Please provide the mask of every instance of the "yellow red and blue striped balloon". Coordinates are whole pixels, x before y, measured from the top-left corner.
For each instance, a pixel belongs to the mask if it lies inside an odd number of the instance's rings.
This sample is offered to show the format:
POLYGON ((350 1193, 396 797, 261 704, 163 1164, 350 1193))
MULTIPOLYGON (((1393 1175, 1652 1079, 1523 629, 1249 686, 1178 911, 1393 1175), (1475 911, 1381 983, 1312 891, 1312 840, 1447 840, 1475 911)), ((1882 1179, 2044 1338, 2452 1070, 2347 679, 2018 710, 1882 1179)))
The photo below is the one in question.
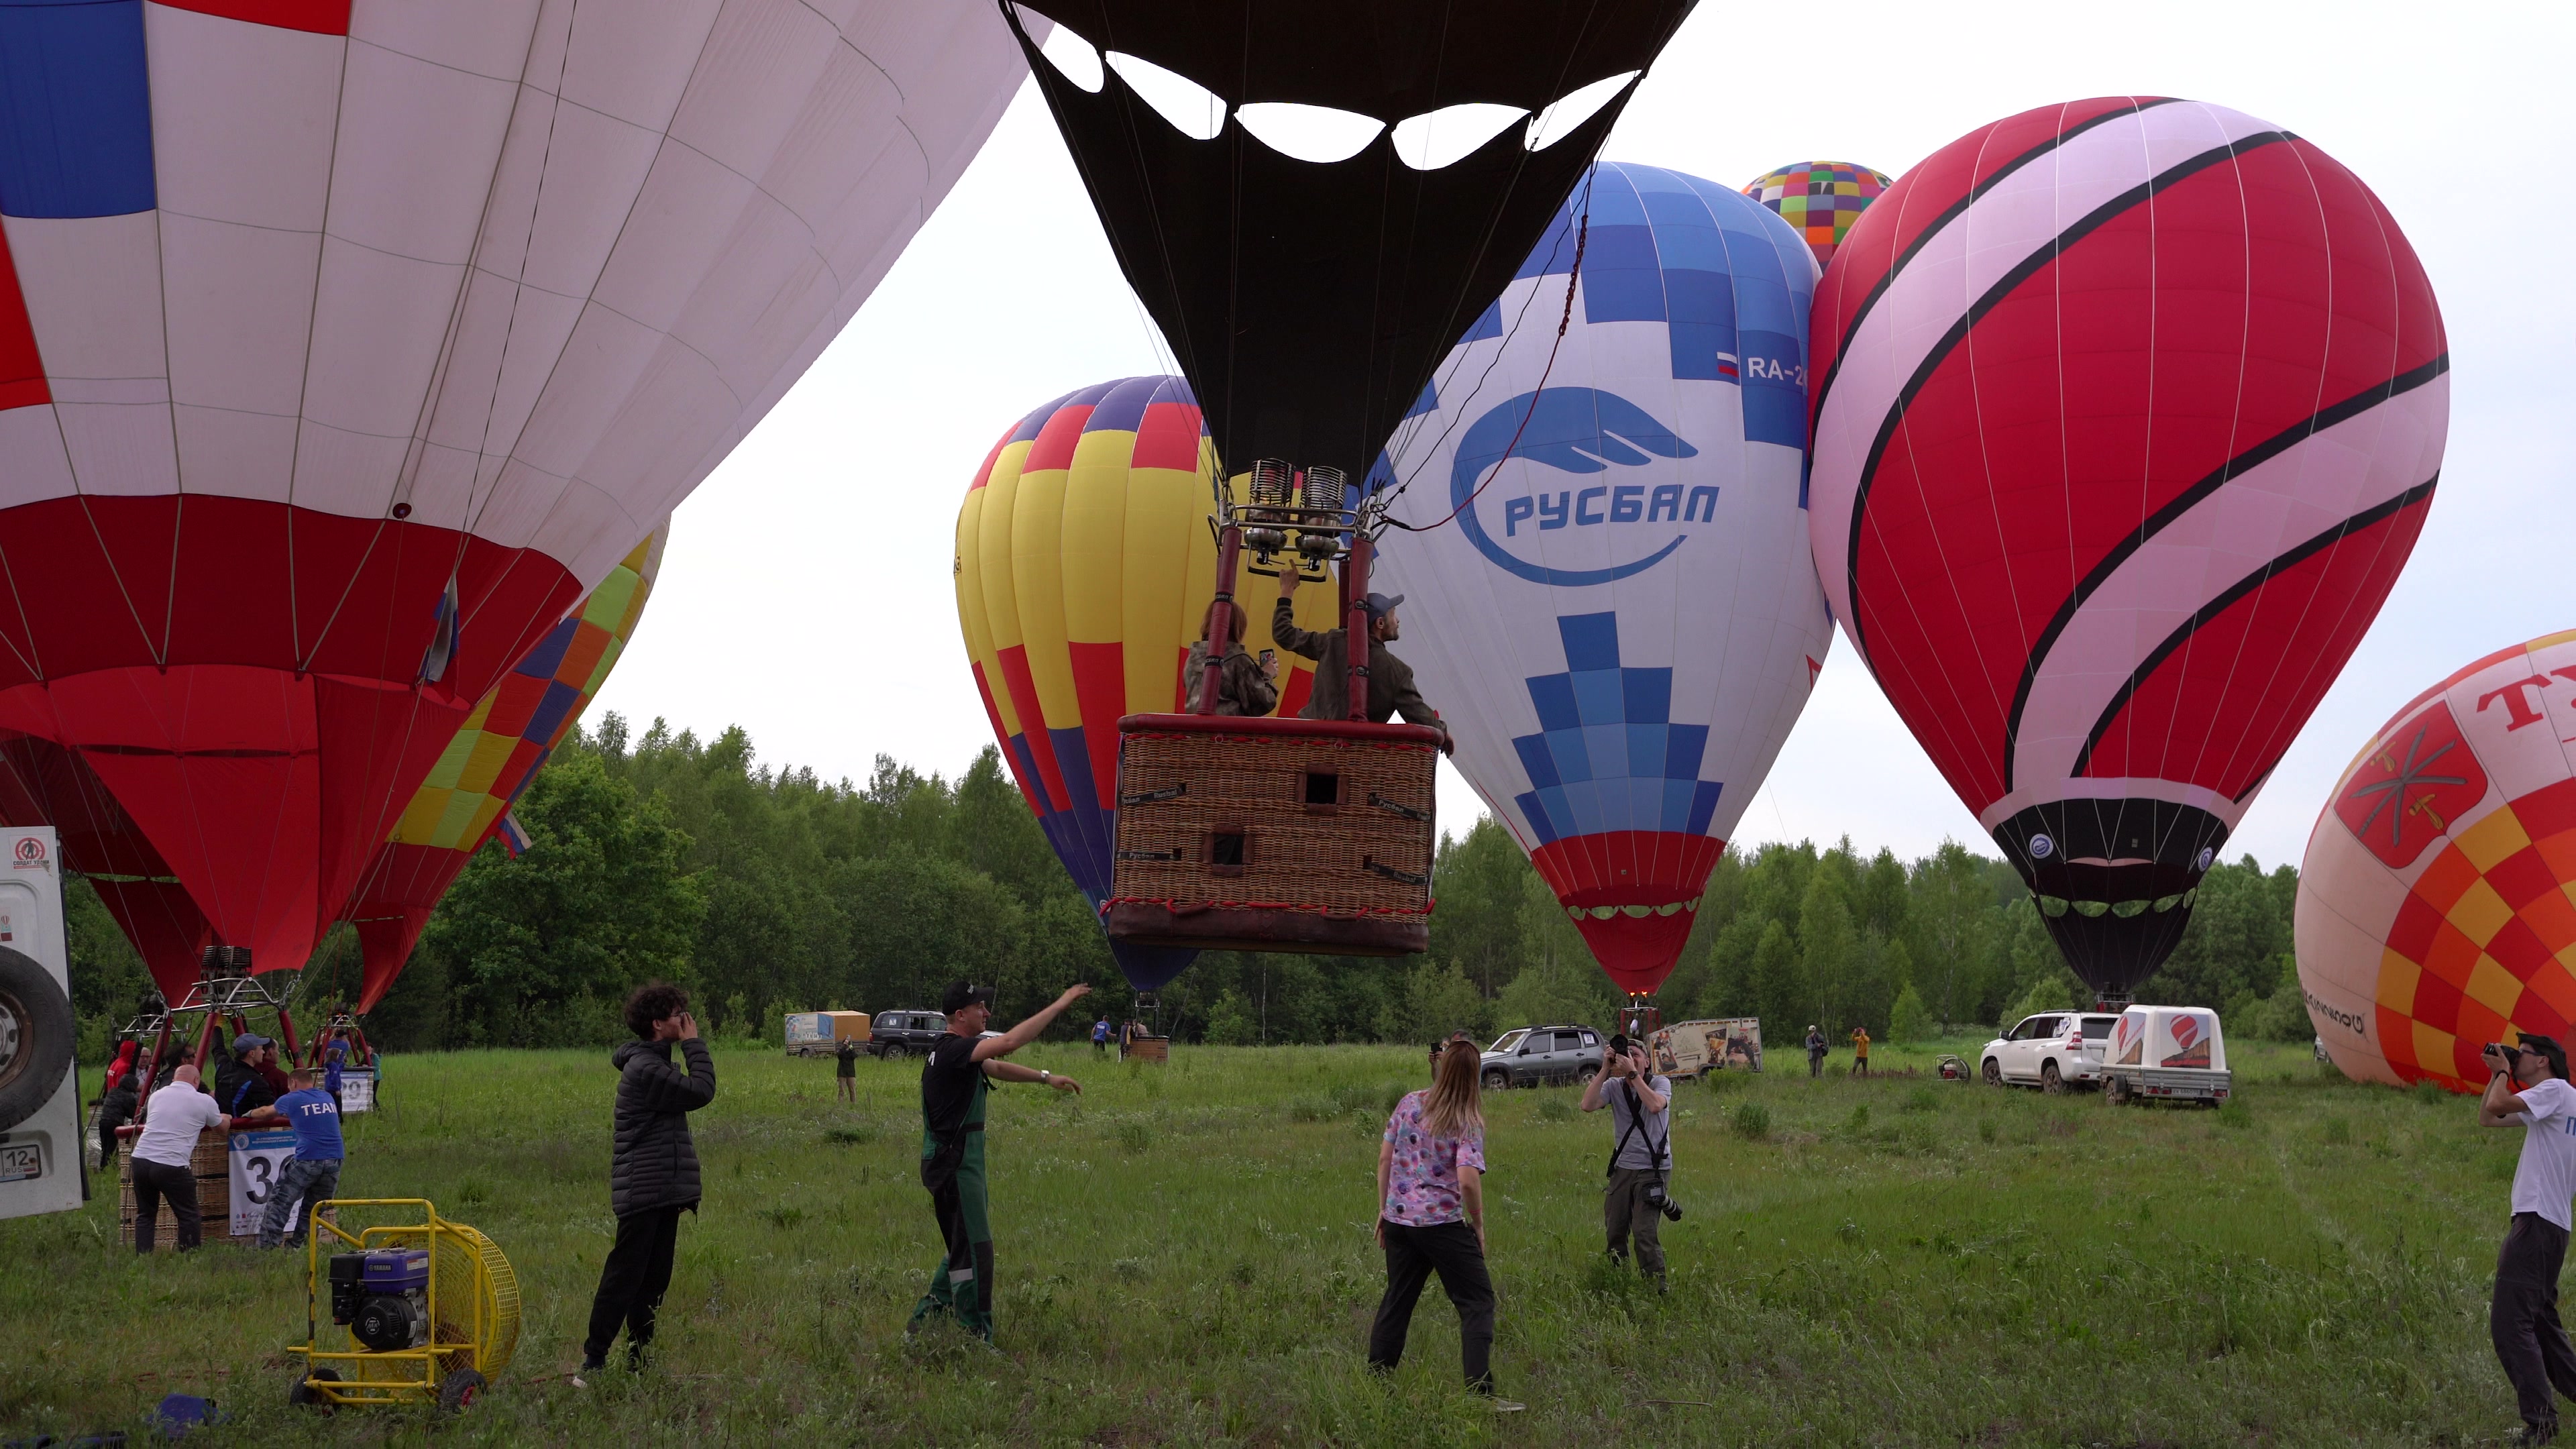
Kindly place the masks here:
POLYGON ((498 835, 515 856, 524 843, 507 811, 575 724, 619 658, 649 596, 668 534, 667 520, 613 568, 593 591, 485 694, 449 743, 379 849, 346 913, 358 928, 363 962, 359 1012, 373 1009, 403 967, 433 909, 477 850, 498 835))
MULTIPOLYGON (((1188 385, 1178 377, 1137 377, 1089 386, 1033 410, 1001 436, 971 480, 958 518, 954 568, 959 614, 976 685, 1013 776, 1074 882, 1096 906, 1109 892, 1116 811, 1117 719, 1128 713, 1173 711, 1181 706, 1181 668, 1214 593, 1213 488, 1219 464, 1188 385)), ((1155 989, 1180 971, 1196 953, 1112 946, 1123 972, 1138 990, 1155 989)), ((1311 663, 1284 656, 1280 710, 1294 714, 1311 692, 1311 663)), ((1306 628, 1333 627, 1331 589, 1301 591, 1296 612, 1306 628)), ((1255 616, 1246 642, 1265 636, 1270 598, 1245 594, 1255 577, 1238 573, 1237 596, 1255 616)))

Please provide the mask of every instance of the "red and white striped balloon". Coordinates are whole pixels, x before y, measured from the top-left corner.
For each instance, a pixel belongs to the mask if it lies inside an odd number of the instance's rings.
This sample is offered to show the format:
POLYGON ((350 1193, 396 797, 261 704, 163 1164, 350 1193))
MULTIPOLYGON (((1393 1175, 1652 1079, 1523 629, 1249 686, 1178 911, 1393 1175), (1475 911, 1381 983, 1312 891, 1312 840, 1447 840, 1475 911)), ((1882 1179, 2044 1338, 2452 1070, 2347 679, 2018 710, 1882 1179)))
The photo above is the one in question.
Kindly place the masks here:
POLYGON ((2447 429, 2447 354, 2441 319, 2423 269, 2384 207, 2356 177, 2312 144, 2263 120, 2210 104, 2113 96, 2036 109, 1971 132, 1906 174, 1853 226, 1815 298, 1811 539, 1830 605, 1902 717, 2034 890, 2068 960, 2103 995, 2117 997, 2155 968, 2178 940, 2199 878, 2369 625, 2410 550, 2432 495, 2447 429))

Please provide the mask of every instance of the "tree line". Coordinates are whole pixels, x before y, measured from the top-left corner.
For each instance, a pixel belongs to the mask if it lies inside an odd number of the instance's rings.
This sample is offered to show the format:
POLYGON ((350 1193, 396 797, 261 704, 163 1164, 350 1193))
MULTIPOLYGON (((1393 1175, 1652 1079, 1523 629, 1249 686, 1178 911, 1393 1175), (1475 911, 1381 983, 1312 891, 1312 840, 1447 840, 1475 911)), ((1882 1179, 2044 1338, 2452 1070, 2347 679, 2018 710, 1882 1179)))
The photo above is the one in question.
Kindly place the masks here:
MULTIPOLYGON (((717 1034, 776 1042, 786 1011, 931 1007, 944 983, 961 975, 998 986, 1003 1020, 1029 1012, 1075 980, 1100 988, 1103 1013, 1122 1016, 1130 999, 1093 918, 990 746, 953 782, 882 757, 863 783, 762 763, 739 727, 706 741, 657 721, 639 737, 614 713, 568 738, 514 808, 530 844, 515 858, 494 843, 475 856, 434 916, 402 978, 368 1019, 371 1036, 393 1049, 590 1044, 619 1038, 615 1006, 630 985, 655 976, 688 984, 717 1034)), ((1667 1018, 1758 1016, 1770 1043, 1794 1042, 1812 1021, 1838 1039, 1856 1025, 1898 1041, 1976 1029, 2084 1000, 2012 869, 1953 842, 1909 863, 1884 848, 1865 858, 1847 841, 1728 851, 1711 875, 1680 964, 1658 997, 1667 1018)), ((1180 1038, 1230 1044, 1417 1040, 1543 1021, 1608 1021, 1621 998, 1501 824, 1486 816, 1441 840, 1429 952, 1410 961, 1210 951, 1159 993, 1159 1024, 1180 1038)), ((2310 1033, 2290 959, 2294 869, 2262 870, 2251 857, 2210 870, 2182 945, 2139 997, 2219 1006, 2235 1034, 2303 1039, 2310 1033)), ((76 998, 87 1038, 103 1040, 143 988, 143 969, 87 886, 75 881, 70 907, 76 998)), ((326 940, 293 988, 305 1011, 356 996, 360 963, 345 927, 326 940)))

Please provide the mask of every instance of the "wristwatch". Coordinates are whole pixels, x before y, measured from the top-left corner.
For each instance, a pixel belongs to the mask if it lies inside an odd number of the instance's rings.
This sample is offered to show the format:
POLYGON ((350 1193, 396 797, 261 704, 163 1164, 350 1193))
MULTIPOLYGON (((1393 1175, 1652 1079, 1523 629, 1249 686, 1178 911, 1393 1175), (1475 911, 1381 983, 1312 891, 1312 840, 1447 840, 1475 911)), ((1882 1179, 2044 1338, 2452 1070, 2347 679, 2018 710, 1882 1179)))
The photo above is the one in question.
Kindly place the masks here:
POLYGON ((1041 1068, 1039 1075, 1041 1084, 1050 1084, 1052 1080, 1052 1072, 1041 1068))

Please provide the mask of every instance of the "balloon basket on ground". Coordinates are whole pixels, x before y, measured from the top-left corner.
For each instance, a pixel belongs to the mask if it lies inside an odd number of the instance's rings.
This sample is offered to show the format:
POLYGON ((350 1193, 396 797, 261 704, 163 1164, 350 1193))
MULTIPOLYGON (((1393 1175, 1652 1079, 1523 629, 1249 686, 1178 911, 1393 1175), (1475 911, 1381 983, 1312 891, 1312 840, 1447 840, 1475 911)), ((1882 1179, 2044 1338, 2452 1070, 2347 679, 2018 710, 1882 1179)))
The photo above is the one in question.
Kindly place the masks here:
POLYGON ((1111 940, 1140 945, 1374 956, 1401 955, 1426 950, 1435 831, 1434 791, 1440 732, 1424 726, 1349 721, 1148 714, 1120 719, 1119 805, 1112 895, 1102 910, 1111 940))
MULTIPOLYGON (((230 1133, 211 1127, 202 1132, 191 1154, 189 1168, 196 1185, 201 1223, 201 1244, 227 1244, 246 1247, 255 1246, 256 1232, 235 1236, 232 1231, 230 1171, 230 1133)), ((129 1249, 133 1246, 137 1213, 132 1181, 132 1146, 141 1129, 130 1126, 119 1129, 116 1169, 119 1192, 119 1246, 129 1249)), ((165 1211, 156 1225, 155 1251, 176 1251, 176 1228, 165 1211)))
POLYGON ((466 1409, 513 1357, 520 1327, 520 1300, 515 1272, 497 1246, 477 1229, 444 1218, 424 1199, 339 1199, 320 1205, 347 1217, 350 1210, 417 1209, 418 1220, 366 1226, 353 1233, 327 1217, 307 1239, 308 1342, 288 1348, 307 1362, 290 1384, 290 1403, 324 1408, 434 1403, 451 1412, 466 1409), (326 1338, 344 1341, 347 1347, 326 1347, 326 1338))

